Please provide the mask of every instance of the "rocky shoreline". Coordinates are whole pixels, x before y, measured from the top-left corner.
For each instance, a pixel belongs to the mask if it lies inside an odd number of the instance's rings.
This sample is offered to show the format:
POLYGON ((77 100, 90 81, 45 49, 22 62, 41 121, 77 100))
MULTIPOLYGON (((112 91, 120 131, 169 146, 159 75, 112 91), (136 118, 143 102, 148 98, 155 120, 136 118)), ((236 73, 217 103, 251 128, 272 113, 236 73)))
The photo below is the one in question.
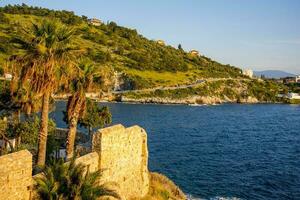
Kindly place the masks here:
MULTIPOLYGON (((214 96, 193 96, 185 98, 179 99, 166 98, 156 97, 134 98, 132 98, 124 96, 120 96, 118 97, 109 95, 104 97, 102 97, 95 95, 89 95, 88 97, 98 102, 114 102, 121 103, 144 104, 150 104, 183 105, 217 105, 229 103, 230 104, 252 104, 285 103, 283 102, 275 102, 259 101, 257 98, 249 96, 247 98, 235 99, 231 99, 227 97, 226 96, 222 98, 214 96)), ((65 95, 53 95, 54 100, 62 101, 66 101, 68 99, 68 95, 64 94, 65 95)))
POLYGON ((120 100, 120 102, 133 103, 139 103, 146 104, 150 103, 157 104, 174 104, 195 105, 215 105, 227 103, 243 103, 248 104, 267 103, 265 102, 261 102, 257 100, 257 99, 253 97, 249 97, 246 99, 231 99, 227 98, 221 99, 222 98, 211 96, 213 97, 208 96, 208 97, 199 96, 195 96, 193 97, 192 97, 181 99, 160 98, 156 97, 152 97, 136 99, 133 98, 123 97, 120 100))

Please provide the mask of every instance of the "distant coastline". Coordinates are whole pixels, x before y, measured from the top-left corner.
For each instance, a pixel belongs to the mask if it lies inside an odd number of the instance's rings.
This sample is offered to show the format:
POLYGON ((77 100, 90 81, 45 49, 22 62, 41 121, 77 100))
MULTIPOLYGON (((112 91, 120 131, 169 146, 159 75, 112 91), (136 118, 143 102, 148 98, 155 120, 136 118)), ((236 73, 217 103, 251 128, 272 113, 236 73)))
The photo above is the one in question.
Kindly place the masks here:
MULTIPOLYGON (((110 103, 131 104, 142 104, 163 105, 177 105, 198 106, 210 106, 228 104, 289 104, 289 103, 281 101, 276 102, 260 101, 256 100, 258 99, 248 99, 250 100, 245 99, 240 102, 236 100, 228 101, 221 100, 217 98, 211 97, 204 97, 210 99, 210 101, 203 102, 201 103, 190 100, 194 98, 178 99, 172 99, 164 98, 166 99, 152 97, 154 98, 140 99, 130 99, 126 98, 120 99, 112 99, 114 100, 93 97, 91 99, 97 102, 102 103, 110 103)), ((67 101, 67 97, 54 97, 52 98, 56 101, 67 101)))

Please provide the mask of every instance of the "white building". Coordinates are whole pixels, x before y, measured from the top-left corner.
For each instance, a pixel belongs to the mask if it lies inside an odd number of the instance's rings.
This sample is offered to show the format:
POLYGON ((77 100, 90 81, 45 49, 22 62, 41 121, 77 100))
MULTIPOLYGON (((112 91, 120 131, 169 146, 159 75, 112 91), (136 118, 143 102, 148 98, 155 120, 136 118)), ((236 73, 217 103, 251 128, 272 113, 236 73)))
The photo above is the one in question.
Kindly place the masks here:
POLYGON ((296 83, 300 83, 300 75, 299 75, 295 77, 295 81, 296 83))
POLYGON ((90 19, 89 18, 89 23, 95 26, 99 26, 102 25, 102 21, 98 19, 94 18, 90 19))
POLYGON ((200 52, 194 49, 189 52, 189 53, 194 56, 199 56, 200 54, 200 52))
POLYGON ((297 93, 288 93, 287 96, 289 99, 295 99, 300 100, 300 95, 297 93))
POLYGON ((165 45, 165 42, 162 40, 157 40, 157 43, 160 45, 165 45))
POLYGON ((253 78, 253 70, 249 69, 245 69, 247 70, 243 70, 243 75, 247 76, 251 78, 253 78))
POLYGON ((6 80, 11 80, 12 79, 12 75, 8 73, 6 73, 5 72, 4 77, 6 80))

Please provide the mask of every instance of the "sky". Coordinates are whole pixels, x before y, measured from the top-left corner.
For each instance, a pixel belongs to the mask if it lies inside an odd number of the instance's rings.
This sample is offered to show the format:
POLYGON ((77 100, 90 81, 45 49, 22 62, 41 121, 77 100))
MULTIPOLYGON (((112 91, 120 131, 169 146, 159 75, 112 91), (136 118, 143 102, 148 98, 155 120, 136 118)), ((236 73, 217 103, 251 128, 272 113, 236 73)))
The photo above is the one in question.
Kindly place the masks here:
POLYGON ((38 6, 54 9, 74 11, 77 15, 85 15, 91 18, 95 17, 105 21, 115 21, 117 24, 138 30, 138 32, 150 39, 163 39, 167 44, 177 47, 180 43, 185 50, 195 49, 199 50, 201 54, 214 59, 222 63, 234 65, 240 68, 258 70, 282 70, 300 75, 300 0, 25 0, 21 1, 15 0, 0 0, 0 6, 11 4, 20 4, 25 3, 29 5, 38 6))

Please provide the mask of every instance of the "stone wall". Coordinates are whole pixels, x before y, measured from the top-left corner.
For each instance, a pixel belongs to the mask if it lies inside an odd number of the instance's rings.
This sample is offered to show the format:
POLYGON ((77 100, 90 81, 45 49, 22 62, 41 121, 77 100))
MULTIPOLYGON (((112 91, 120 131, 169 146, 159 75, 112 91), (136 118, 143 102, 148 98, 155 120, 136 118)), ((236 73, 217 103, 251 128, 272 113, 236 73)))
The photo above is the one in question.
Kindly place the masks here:
POLYGON ((75 164, 81 163, 86 166, 86 170, 88 170, 90 172, 94 172, 98 170, 98 166, 99 158, 98 154, 96 152, 92 152, 92 153, 87 154, 76 159, 75 163, 77 163, 75 164))
POLYGON ((30 187, 32 183, 32 156, 30 152, 26 150, 24 150, 6 155, 0 157, 0 199, 7 200, 26 200, 30 199, 30 187))
MULTIPOLYGON (((126 128, 120 124, 109 128, 101 129, 93 135, 93 145, 92 143, 93 152, 80 157, 76 159, 76 163, 83 163, 91 173, 100 169, 103 173, 101 179, 101 183, 112 183, 113 189, 115 189, 123 199, 138 198, 145 196, 148 192, 149 188, 148 158, 147 137, 145 130, 137 126, 126 128)), ((33 190, 34 180, 32 176, 32 156, 30 152, 26 150, 6 155, 0 157, 0 200, 30 200, 37 199, 36 194, 33 190)), ((35 177, 42 175, 38 174, 35 177)))
POLYGON ((147 140, 147 136, 145 130, 138 126, 135 126, 127 128, 121 125, 116 125, 105 129, 101 129, 96 133, 94 134, 92 147, 94 151, 98 152, 99 156, 99 169, 103 170, 102 182, 113 182, 118 184, 118 192, 127 199, 141 197, 147 194, 149 189, 148 157, 147 140))

